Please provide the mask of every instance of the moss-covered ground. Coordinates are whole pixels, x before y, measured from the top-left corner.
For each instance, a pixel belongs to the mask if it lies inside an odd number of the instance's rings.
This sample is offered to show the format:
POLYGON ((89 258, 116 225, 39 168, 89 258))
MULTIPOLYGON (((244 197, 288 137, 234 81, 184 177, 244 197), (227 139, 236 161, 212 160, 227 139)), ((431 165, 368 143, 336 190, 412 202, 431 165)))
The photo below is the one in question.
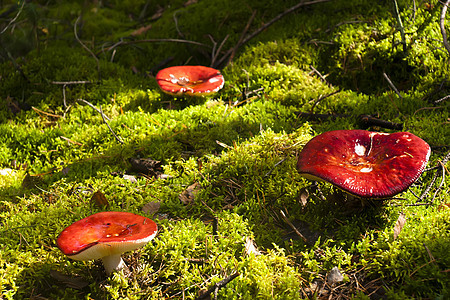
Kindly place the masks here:
MULTIPOLYGON (((245 38, 299 2, 295 1, 207 0, 110 0, 106 1, 1 1, 0 19, 0 299, 194 299, 202 296, 220 299, 446 299, 450 298, 450 163, 442 164, 450 148, 450 80, 449 54, 444 47, 439 26, 442 2, 403 0, 391 1, 337 0, 307 5, 285 15, 249 40, 245 38), (428 142, 433 150, 426 170, 413 186, 393 199, 371 202, 351 199, 325 182, 316 185, 298 175, 295 167, 297 154, 309 139, 323 132, 338 129, 366 129, 391 133, 395 130, 373 126, 363 126, 358 116, 364 114, 397 124, 428 142), (75 221, 102 210, 127 211, 147 216, 158 222, 159 232, 153 241, 141 249, 123 255, 131 273, 107 276, 100 261, 78 262, 65 257, 55 245, 59 232, 75 221), (185 64, 217 66, 227 80, 222 91, 204 98, 174 97, 161 93, 153 77, 160 68, 185 64), (130 162, 145 158, 152 166, 145 175, 130 162), (343 276, 343 281, 328 281, 336 266, 343 276), (306 242, 294 232, 293 227, 306 237, 306 242), (103 111, 105 118, 87 103, 103 111), (93 194, 99 190, 106 200, 93 194), (333 114, 335 118, 319 116, 333 114)), ((449 15, 444 27, 450 30, 449 15)))

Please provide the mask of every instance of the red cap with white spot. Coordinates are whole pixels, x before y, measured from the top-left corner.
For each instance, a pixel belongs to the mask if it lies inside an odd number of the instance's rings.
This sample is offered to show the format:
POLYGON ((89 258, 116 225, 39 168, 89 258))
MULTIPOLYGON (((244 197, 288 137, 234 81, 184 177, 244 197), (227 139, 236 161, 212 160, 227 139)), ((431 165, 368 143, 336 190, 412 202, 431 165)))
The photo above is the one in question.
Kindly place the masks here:
POLYGON ((408 132, 399 132, 391 134, 361 130, 337 130, 323 133, 310 140, 305 146, 299 155, 297 169, 301 175, 311 180, 319 180, 328 182, 349 193, 359 197, 368 198, 386 198, 391 197, 407 189, 422 173, 428 161, 431 152, 430 147, 427 143, 418 137, 408 132))
POLYGON ((173 95, 181 95, 185 94, 193 96, 202 96, 211 94, 216 92, 222 88, 224 84, 224 79, 220 72, 213 68, 202 66, 175 66, 160 70, 156 76, 157 83, 164 92, 173 95))
POLYGON ((128 212, 103 212, 97 213, 76 222, 69 226, 61 232, 57 239, 57 246, 67 256, 75 260, 85 260, 102 259, 108 275, 114 270, 119 270, 125 268, 126 266, 121 257, 122 253, 140 248, 154 238, 157 232, 157 227, 156 223, 148 218, 128 212))

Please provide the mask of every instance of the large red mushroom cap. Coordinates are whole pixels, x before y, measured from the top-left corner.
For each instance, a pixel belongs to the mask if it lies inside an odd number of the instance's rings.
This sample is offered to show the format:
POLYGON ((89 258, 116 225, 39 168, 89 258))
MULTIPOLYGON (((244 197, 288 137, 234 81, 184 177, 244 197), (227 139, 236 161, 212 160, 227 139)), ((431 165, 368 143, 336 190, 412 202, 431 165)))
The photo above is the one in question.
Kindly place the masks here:
POLYGON ((160 70, 157 74, 156 77, 157 82, 161 89, 165 92, 172 95, 180 95, 185 94, 193 96, 199 96, 208 95, 216 92, 222 88, 224 84, 224 79, 220 71, 213 68, 202 66, 175 66, 160 70))
POLYGON ((64 229, 57 238, 57 246, 67 256, 75 260, 83 260, 102 259, 107 273, 110 274, 114 269, 118 270, 126 267, 121 257, 121 253, 137 249, 141 247, 153 239, 157 232, 157 227, 156 223, 148 218, 128 212, 113 212, 103 212, 97 213, 76 222, 64 229))
POLYGON ((326 181, 353 195, 364 198, 388 198, 407 189, 422 173, 428 161, 431 151, 429 145, 418 137, 408 132, 399 132, 390 134, 360 130, 337 130, 324 133, 313 138, 305 146, 298 157, 297 168, 299 173, 308 179, 326 181))

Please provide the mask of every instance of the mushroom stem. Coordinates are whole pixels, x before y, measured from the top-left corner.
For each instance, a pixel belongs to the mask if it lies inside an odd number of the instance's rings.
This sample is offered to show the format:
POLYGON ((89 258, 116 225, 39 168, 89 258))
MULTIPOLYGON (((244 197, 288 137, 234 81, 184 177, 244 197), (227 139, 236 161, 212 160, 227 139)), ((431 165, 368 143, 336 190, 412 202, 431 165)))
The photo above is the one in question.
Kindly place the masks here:
POLYGON ((102 258, 103 264, 105 268, 107 275, 110 275, 114 270, 119 271, 123 269, 128 269, 127 265, 125 263, 122 258, 120 254, 114 254, 112 255, 106 256, 102 258))

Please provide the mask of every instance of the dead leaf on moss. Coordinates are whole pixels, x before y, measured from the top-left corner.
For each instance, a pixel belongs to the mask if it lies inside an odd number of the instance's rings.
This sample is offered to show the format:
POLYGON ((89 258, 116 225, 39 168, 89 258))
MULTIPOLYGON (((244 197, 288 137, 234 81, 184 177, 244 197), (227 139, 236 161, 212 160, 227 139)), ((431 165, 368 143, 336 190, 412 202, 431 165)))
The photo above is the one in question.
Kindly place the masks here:
POLYGON ((98 207, 102 208, 104 207, 108 207, 109 205, 108 201, 105 196, 101 191, 96 191, 93 195, 91 199, 91 204, 98 207))
POLYGON ((394 227, 394 240, 397 239, 397 238, 399 235, 406 222, 405 214, 401 212, 398 218, 394 227))
POLYGON ((160 202, 147 202, 142 208, 142 210, 144 213, 152 215, 152 216, 159 211, 161 204, 160 202))
POLYGON ((247 237, 245 243, 245 254, 248 255, 252 254, 256 256, 260 255, 261 254, 259 250, 257 248, 253 239, 249 237, 247 237))
POLYGON ((309 195, 309 193, 307 189, 306 188, 302 188, 301 190, 300 188, 300 192, 298 197, 298 201, 301 203, 302 207, 305 207, 308 201, 309 195))
POLYGON ((131 171, 138 173, 146 174, 148 175, 155 176, 159 175, 162 171, 162 169, 161 162, 148 158, 130 158, 131 167, 131 171))
POLYGON ((186 1, 183 5, 185 7, 189 6, 190 5, 194 4, 198 2, 198 0, 190 0, 186 1))
POLYGON ((133 183, 137 183, 137 180, 135 176, 125 174, 121 177, 124 179, 129 181, 133 183))
POLYGON ((179 195, 179 198, 183 204, 187 205, 192 203, 195 199, 195 197, 198 192, 201 188, 198 182, 195 182, 195 183, 191 185, 184 191, 179 195))
POLYGON ((151 29, 152 25, 153 24, 150 24, 146 26, 143 26, 135 30, 131 33, 131 36, 138 36, 143 34, 147 32, 147 31, 151 29))
POLYGON ((343 275, 342 274, 337 266, 334 266, 327 275, 327 281, 329 285, 331 285, 342 282, 344 279, 343 275))
POLYGON ((154 21, 160 18, 162 15, 164 11, 164 8, 163 7, 159 7, 155 13, 151 16, 150 20, 153 21, 154 21))

